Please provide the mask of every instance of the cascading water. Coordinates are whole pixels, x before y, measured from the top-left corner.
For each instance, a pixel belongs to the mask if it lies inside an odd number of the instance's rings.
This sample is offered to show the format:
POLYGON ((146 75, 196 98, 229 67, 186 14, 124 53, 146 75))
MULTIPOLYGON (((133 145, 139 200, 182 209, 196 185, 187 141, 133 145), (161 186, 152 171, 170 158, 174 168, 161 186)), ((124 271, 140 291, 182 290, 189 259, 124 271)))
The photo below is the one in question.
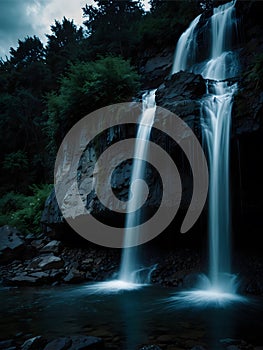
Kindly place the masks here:
POLYGON ((142 98, 143 104, 143 110, 138 130, 136 137, 136 141, 134 153, 134 159, 132 167, 131 180, 131 184, 129 192, 129 199, 125 225, 126 228, 124 246, 128 248, 123 249, 119 279, 123 281, 134 283, 142 282, 140 278, 141 269, 136 273, 139 268, 139 265, 137 253, 137 244, 140 231, 139 220, 140 222, 140 214, 136 210, 141 202, 142 192, 140 188, 142 184, 141 180, 145 174, 145 164, 141 159, 147 159, 148 148, 148 144, 156 110, 155 95, 155 90, 145 93, 142 98), (132 227, 132 231, 126 229, 132 227))
POLYGON ((235 292, 231 272, 231 252, 230 248, 231 242, 229 171, 229 157, 231 114, 232 110, 233 96, 237 89, 237 84, 230 84, 226 80, 232 78, 238 74, 238 66, 235 54, 231 50, 231 36, 236 26, 235 9, 235 2, 231 2, 223 5, 215 9, 211 18, 212 36, 212 47, 210 60, 205 64, 201 73, 204 78, 211 79, 212 82, 207 81, 207 92, 208 96, 203 100, 203 129, 207 145, 210 168, 209 216, 210 274, 210 279, 212 287, 217 290, 221 290, 225 292, 235 292))
MULTIPOLYGON (((211 27, 211 50, 210 57, 204 62, 192 61, 198 54, 198 47, 196 43, 198 23, 200 16, 195 19, 178 41, 172 73, 176 73, 183 69, 203 76, 207 81, 207 95, 203 98, 201 119, 203 132, 207 148, 210 167, 209 218, 209 279, 205 288, 213 291, 213 298, 217 298, 218 291, 221 299, 224 293, 228 299, 230 293, 235 293, 235 276, 230 274, 231 262, 231 253, 230 249, 231 237, 229 179, 229 152, 231 116, 233 96, 237 90, 237 84, 226 81, 237 76, 239 67, 236 52, 232 52, 232 37, 237 25, 235 14, 235 0, 213 9, 213 14, 209 20, 207 28, 211 27)), ((208 294, 204 293, 203 298, 207 298, 208 294)), ((198 291, 198 298, 200 302, 200 291, 198 291)), ((187 299, 190 295, 183 295, 187 299)))
POLYGON ((213 288, 231 291, 233 292, 232 279, 230 277, 231 266, 230 261, 231 253, 230 248, 231 240, 230 217, 229 173, 229 139, 231 120, 232 98, 237 88, 236 84, 228 87, 226 82, 219 82, 207 87, 209 95, 203 102, 203 130, 207 145, 210 168, 209 216, 210 253, 209 257, 210 261, 210 278, 213 288))
POLYGON ((145 93, 142 97, 142 113, 137 133, 132 166, 131 177, 128 199, 126 218, 125 222, 124 245, 118 279, 93 284, 87 287, 90 293, 114 293, 125 290, 127 291, 137 289, 150 282, 150 278, 155 266, 145 268, 140 266, 138 255, 137 246, 140 233, 140 224, 141 216, 140 209, 141 205, 147 197, 146 192, 146 185, 143 179, 145 176, 145 159, 147 159, 148 145, 156 110, 155 95, 156 89, 145 93))
POLYGON ((196 54, 197 50, 196 39, 196 30, 195 32, 196 27, 199 22, 201 15, 199 15, 192 21, 189 27, 181 36, 178 41, 175 52, 175 56, 172 70, 172 74, 176 73, 182 70, 183 71, 192 66, 196 61, 196 54))

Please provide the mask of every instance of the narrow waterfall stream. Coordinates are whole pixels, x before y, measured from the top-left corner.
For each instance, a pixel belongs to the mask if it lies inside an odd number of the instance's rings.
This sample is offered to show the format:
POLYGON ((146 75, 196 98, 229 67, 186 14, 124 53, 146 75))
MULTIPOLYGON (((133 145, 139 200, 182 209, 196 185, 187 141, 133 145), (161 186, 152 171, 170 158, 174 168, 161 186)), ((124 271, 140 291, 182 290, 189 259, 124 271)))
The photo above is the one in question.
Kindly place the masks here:
POLYGON ((173 65, 172 74, 174 74, 178 72, 187 70, 195 64, 196 58, 197 49, 196 40, 196 28, 199 22, 201 15, 198 15, 191 23, 187 30, 183 33, 179 39, 176 47, 173 65))
POLYGON ((148 144, 156 110, 155 95, 155 90, 145 93, 142 98, 143 110, 139 126, 136 137, 136 141, 134 153, 134 157, 132 166, 131 179, 129 193, 129 201, 125 225, 125 239, 124 244, 125 248, 123 250, 120 271, 119 279, 123 281, 134 283, 143 283, 147 282, 147 278, 142 281, 140 275, 135 272, 140 268, 138 259, 139 259, 137 252, 138 249, 137 244, 140 231, 140 212, 136 211, 142 199, 142 189, 141 187, 143 184, 142 180, 145 174, 145 163, 141 159, 147 159, 148 148, 148 144))
POLYGON ((147 267, 142 267, 140 262, 138 250, 138 242, 140 233, 141 207, 147 198, 148 194, 148 187, 144 180, 146 167, 145 159, 147 159, 148 147, 151 131, 154 120, 156 108, 155 95, 156 90, 151 90, 143 94, 142 99, 142 112, 140 117, 134 150, 129 189, 127 210, 125 222, 124 236, 124 240, 122 252, 121 263, 117 279, 92 284, 88 290, 98 293, 114 293, 123 290, 131 290, 138 289, 150 282, 151 273, 155 268, 155 266, 147 267))

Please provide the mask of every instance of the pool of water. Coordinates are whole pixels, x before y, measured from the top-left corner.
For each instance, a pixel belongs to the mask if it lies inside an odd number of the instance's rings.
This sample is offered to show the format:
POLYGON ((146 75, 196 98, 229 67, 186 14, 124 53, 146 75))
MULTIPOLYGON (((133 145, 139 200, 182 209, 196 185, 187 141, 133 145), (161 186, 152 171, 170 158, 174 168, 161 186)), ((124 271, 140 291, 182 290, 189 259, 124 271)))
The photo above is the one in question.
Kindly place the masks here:
POLYGON ((0 295, 1 311, 0 326, 2 339, 13 338, 19 332, 32 335, 42 335, 50 339, 60 336, 83 334, 98 336, 103 338, 108 348, 133 350, 142 344, 159 344, 162 349, 190 349, 195 345, 203 345, 213 350, 222 349, 219 339, 230 338, 242 339, 255 345, 263 345, 263 335, 262 298, 247 299, 242 298, 225 303, 207 302, 193 302, 173 290, 156 286, 145 286, 141 288, 118 290, 112 290, 107 293, 103 287, 103 292, 99 291, 98 284, 87 284, 79 286, 65 286, 33 288, 0 288, 0 295))

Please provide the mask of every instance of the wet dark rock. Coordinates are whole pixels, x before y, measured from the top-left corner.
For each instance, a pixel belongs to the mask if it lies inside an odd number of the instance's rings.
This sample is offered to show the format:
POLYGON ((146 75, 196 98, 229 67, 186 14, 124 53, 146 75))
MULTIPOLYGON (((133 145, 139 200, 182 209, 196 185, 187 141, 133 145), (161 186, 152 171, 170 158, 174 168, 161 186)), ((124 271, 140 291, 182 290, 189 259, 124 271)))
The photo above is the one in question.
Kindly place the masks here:
POLYGON ((169 75, 172 69, 174 50, 174 48, 170 48, 158 53, 150 54, 142 60, 140 70, 142 77, 142 82, 145 89, 152 89, 158 87, 162 83, 164 78, 169 75))
POLYGON ((97 337, 89 336, 71 336, 72 344, 69 349, 70 350, 86 350, 92 349, 97 350, 104 349, 104 344, 102 339, 97 337))
POLYGON ((35 240, 31 241, 31 245, 38 250, 42 249, 44 247, 45 243, 42 239, 33 239, 35 240))
POLYGON ((196 75, 192 73, 186 72, 178 72, 170 77, 165 79, 164 83, 159 87, 156 93, 156 101, 159 106, 166 108, 170 111, 177 114, 181 117, 184 117, 190 114, 190 112, 195 111, 199 101, 206 93, 206 84, 204 80, 201 75, 196 75), (190 104, 194 102, 196 103, 194 105, 190 104))
POLYGON ((64 270, 62 269, 54 269, 50 271, 49 272, 49 276, 51 281, 53 282, 55 280, 59 281, 64 274, 64 270))
POLYGON ((25 341, 21 348, 21 350, 38 350, 43 349, 46 344, 47 341, 41 336, 38 336, 31 338, 25 341))
POLYGON ((78 270, 74 268, 73 267, 65 277, 63 280, 67 283, 79 283, 83 281, 84 281, 85 277, 85 273, 83 273, 78 270))
POLYGON ((206 350, 206 348, 205 348, 201 345, 197 345, 193 347, 192 346, 191 350, 206 350))
POLYGON ((164 83, 159 87, 156 93, 156 101, 157 105, 167 109, 177 115, 185 121, 199 137, 201 137, 200 122, 200 117, 201 99, 206 93, 206 85, 205 81, 201 76, 186 72, 179 72, 165 79, 164 83))
MULTIPOLYGON (((47 226, 53 228, 51 227, 55 224, 61 224, 64 222, 62 214, 58 205, 57 204, 55 190, 53 189, 50 195, 47 199, 45 203, 45 208, 42 214, 41 221, 41 223, 45 224, 49 224, 47 226)), ((52 236, 53 231, 52 230, 48 230, 48 234, 52 236)))
POLYGON ((54 240, 53 240, 47 244, 42 248, 41 247, 40 253, 51 253, 58 254, 60 252, 61 248, 62 245, 60 241, 54 240))
POLYGON ((0 228, 0 263, 6 263, 12 261, 16 259, 20 259, 26 248, 25 244, 19 236, 21 234, 16 228, 6 225, 1 227, 0 228))
POLYGON ((18 275, 10 279, 7 279, 6 283, 10 285, 21 286, 34 285, 37 283, 38 279, 37 277, 30 276, 25 273, 24 274, 18 275))
POLYGON ((72 340, 68 337, 64 337, 66 338, 60 338, 53 340, 46 345, 44 349, 45 350, 65 350, 69 349, 72 344, 72 340))
POLYGON ((23 332, 19 332, 14 335, 16 336, 14 337, 19 338, 23 336, 23 332))
POLYGON ((161 348, 157 345, 146 345, 144 346, 139 348, 139 350, 161 350, 161 348))
POLYGON ((6 340, 0 341, 0 349, 6 349, 12 347, 14 345, 14 341, 13 339, 10 339, 6 340))
POLYGON ((35 235, 36 234, 30 233, 25 236, 25 240, 30 243, 35 239, 35 235))
MULTIPOLYGON (((80 335, 79 336, 75 336, 61 337, 50 341, 44 348, 42 344, 41 347, 37 348, 39 350, 39 349, 48 350, 90 350, 88 349, 99 350, 104 349, 104 344, 102 339, 97 337, 92 336, 88 336, 80 335)), ((31 348, 34 349, 36 348, 31 348)))
POLYGON ((52 255, 54 254, 48 254, 50 255, 46 255, 35 258, 30 265, 30 267, 35 268, 39 268, 43 270, 58 269, 62 268, 64 265, 64 261, 59 257, 52 255))
POLYGON ((225 339, 221 339, 220 342, 222 344, 225 346, 235 345, 239 345, 243 342, 242 341, 241 339, 223 338, 225 339))

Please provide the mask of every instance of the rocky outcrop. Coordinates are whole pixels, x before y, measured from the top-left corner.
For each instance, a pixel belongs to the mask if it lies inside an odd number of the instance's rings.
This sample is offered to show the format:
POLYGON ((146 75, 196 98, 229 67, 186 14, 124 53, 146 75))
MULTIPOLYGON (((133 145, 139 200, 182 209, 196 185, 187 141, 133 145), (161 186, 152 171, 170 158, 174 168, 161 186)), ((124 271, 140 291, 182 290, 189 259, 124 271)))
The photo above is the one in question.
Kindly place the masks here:
POLYGON ((9 262, 15 259, 19 259, 22 256, 26 249, 26 246, 19 236, 21 233, 15 228, 6 225, 2 227, 0 227, 0 264, 9 262))
POLYGON ((60 252, 61 248, 61 242, 56 240, 53 240, 47 244, 42 248, 41 248, 40 252, 45 254, 48 253, 52 253, 56 254, 60 252))
POLYGON ((50 254, 48 255, 47 255, 35 258, 30 265, 31 267, 35 267, 39 268, 44 271, 47 270, 53 269, 57 269, 62 268, 64 264, 63 260, 59 257, 52 255, 54 254, 50 254))
POLYGON ((45 207, 42 214, 41 220, 42 226, 43 224, 43 229, 48 236, 54 238, 60 238, 59 229, 61 227, 65 226, 64 223, 64 219, 60 209, 57 202, 55 190, 53 189, 51 193, 47 199, 45 203, 45 207))
POLYGON ((141 57, 140 66, 139 72, 140 72, 142 79, 142 84, 144 89, 154 89, 161 85, 165 77, 169 75, 172 69, 173 60, 174 52, 174 48, 168 48, 160 52, 154 52, 145 51, 145 57, 141 57))
MULTIPOLYGON (((28 241, 21 236, 19 244, 28 248, 24 250, 23 259, 10 260, 1 266, 0 273, 0 280, 4 285, 17 286, 27 286, 46 285, 70 283, 79 283, 94 280, 103 280, 112 277, 117 270, 119 265, 119 250, 96 249, 87 245, 82 248, 75 248, 58 241, 50 240, 43 235, 37 239, 28 241), (33 249, 32 244, 34 244, 34 255, 25 253, 33 249)), ((16 230, 10 227, 8 231, 16 230)))
POLYGON ((86 280, 86 275, 87 275, 84 271, 80 271, 77 269, 73 267, 64 278, 63 281, 66 283, 78 283, 82 282, 86 280))
POLYGON ((43 349, 46 350, 64 350, 69 349, 72 344, 72 339, 71 341, 70 337, 64 338, 60 337, 62 338, 55 339, 49 342, 45 348, 43 349))
POLYGON ((157 89, 156 98, 157 105, 167 109, 176 114, 186 122, 196 134, 199 138, 201 134, 200 116, 201 98, 206 94, 206 84, 201 75, 194 75, 196 74, 181 71, 165 79, 163 84, 157 89))

